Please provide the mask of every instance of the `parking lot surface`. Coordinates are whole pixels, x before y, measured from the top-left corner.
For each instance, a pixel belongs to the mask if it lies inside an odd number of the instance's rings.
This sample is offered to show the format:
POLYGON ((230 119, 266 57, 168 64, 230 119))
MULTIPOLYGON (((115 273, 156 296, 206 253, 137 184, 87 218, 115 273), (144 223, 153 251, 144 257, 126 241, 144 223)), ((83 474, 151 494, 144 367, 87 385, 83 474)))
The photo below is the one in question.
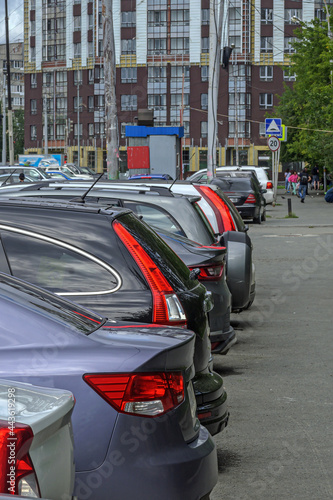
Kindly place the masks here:
POLYGON ((292 197, 292 210, 298 218, 287 219, 287 195, 279 195, 277 207, 269 207, 267 222, 260 225, 250 225, 249 233, 253 243, 256 269, 257 295, 252 309, 232 316, 233 324, 237 332, 238 342, 226 356, 214 356, 214 367, 223 376, 229 399, 230 419, 228 428, 216 438, 219 464, 219 482, 211 496, 212 500, 289 499, 333 499, 333 439, 332 412, 333 408, 332 387, 333 383, 332 340, 333 308, 332 304, 333 252, 333 205, 325 203, 322 195, 307 196, 305 204, 301 204, 298 198, 292 197))

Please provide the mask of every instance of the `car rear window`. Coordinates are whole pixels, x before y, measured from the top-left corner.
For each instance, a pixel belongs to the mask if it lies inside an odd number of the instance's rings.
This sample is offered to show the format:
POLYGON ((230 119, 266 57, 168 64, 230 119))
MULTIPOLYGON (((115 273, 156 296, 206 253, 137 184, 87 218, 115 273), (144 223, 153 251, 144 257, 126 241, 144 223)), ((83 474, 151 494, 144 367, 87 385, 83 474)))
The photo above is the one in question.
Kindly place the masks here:
POLYGON ((105 323, 106 319, 98 315, 75 304, 69 302, 46 291, 12 277, 0 273, 0 298, 3 300, 8 300, 31 311, 48 318, 51 320, 78 332, 88 335, 105 323))
POLYGON ((232 177, 224 178, 218 177, 218 182, 219 188, 220 186, 223 191, 246 191, 250 189, 251 189, 251 184, 249 176, 245 178, 241 177, 240 178, 232 177))
POLYGON ((170 269, 178 282, 176 284, 179 289, 183 290, 186 288, 191 289, 198 283, 190 278, 190 272, 188 268, 182 260, 177 255, 156 233, 150 226, 131 214, 125 214, 118 219, 127 230, 132 234, 163 273, 170 279, 170 269))

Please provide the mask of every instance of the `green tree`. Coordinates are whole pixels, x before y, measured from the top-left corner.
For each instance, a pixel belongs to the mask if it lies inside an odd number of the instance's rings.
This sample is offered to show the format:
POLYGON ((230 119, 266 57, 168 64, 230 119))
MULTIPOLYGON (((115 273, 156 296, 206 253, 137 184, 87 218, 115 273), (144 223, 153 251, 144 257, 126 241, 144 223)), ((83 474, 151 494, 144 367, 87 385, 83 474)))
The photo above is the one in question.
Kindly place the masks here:
POLYGON ((24 153, 24 110, 15 110, 13 114, 13 130, 14 150, 14 158, 17 158, 18 155, 24 153))
POLYGON ((308 23, 302 23, 301 27, 295 31, 296 40, 292 43, 296 51, 291 56, 291 66, 283 69, 296 73, 296 80, 292 87, 284 85, 284 91, 279 100, 279 104, 275 109, 274 115, 281 117, 284 124, 288 126, 288 142, 283 144, 281 160, 286 161, 305 161, 309 163, 333 168, 333 133, 316 131, 321 130, 333 131, 333 41, 328 35, 328 28, 327 23, 321 23, 318 19, 308 23))

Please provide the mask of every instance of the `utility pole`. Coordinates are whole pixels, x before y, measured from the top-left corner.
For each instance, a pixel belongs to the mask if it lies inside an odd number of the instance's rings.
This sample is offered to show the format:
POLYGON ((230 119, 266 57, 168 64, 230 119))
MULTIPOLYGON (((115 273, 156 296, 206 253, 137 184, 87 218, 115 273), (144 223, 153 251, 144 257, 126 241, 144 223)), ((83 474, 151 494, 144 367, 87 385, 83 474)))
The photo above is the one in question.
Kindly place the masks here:
POLYGON ((44 154, 47 155, 48 153, 48 125, 47 106, 47 99, 45 94, 44 96, 43 102, 44 108, 44 154))
POLYGON ((13 133, 13 118, 12 114, 11 91, 10 65, 9 46, 9 39, 8 16, 8 7, 7 0, 5 0, 5 18, 6 40, 6 48, 7 70, 7 86, 8 108, 8 124, 9 146, 9 164, 12 165, 14 164, 14 156, 13 133))
POLYGON ((208 96, 208 133, 207 144, 208 148, 207 161, 207 173, 209 179, 215 176, 216 168, 216 144, 218 123, 217 118, 218 103, 219 81, 221 57, 221 42, 224 13, 224 0, 210 0, 210 26, 209 49, 209 73, 208 96))
POLYGON ((80 169, 80 110, 79 101, 80 97, 79 90, 79 82, 80 84, 79 75, 79 70, 77 70, 77 139, 78 159, 78 166, 80 169))
POLYGON ((6 152, 7 148, 6 139, 6 101, 5 90, 4 73, 2 70, 0 73, 0 88, 1 92, 0 92, 2 99, 2 132, 3 130, 2 139, 2 164, 6 166, 6 152))
POLYGON ((105 119, 106 137, 107 159, 107 173, 109 179, 117 179, 119 176, 119 151, 117 110, 116 99, 116 75, 115 52, 114 36, 112 10, 112 0, 102 0, 103 32, 104 69, 105 93, 105 119))
MULTIPOLYGON (((235 74, 234 76, 234 80, 235 100, 235 136, 234 140, 235 144, 235 154, 236 152, 235 158, 235 162, 236 166, 239 166, 239 143, 238 122, 238 111, 239 105, 238 84, 238 78, 235 74)), ((237 69, 237 66, 233 67, 237 69)))

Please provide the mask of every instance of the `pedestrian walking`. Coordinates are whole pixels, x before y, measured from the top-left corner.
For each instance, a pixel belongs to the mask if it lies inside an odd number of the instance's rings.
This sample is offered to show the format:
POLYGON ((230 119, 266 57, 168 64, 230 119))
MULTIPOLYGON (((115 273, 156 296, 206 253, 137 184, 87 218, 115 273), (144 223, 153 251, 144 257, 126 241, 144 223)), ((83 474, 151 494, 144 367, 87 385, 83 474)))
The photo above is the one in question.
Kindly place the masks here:
POLYGON ((318 166, 315 165, 312 170, 312 175, 313 187, 315 190, 319 190, 320 186, 319 183, 319 170, 318 166))
POLYGON ((296 172, 297 171, 293 171, 289 177, 289 182, 291 193, 292 195, 296 195, 296 188, 298 180, 298 176, 296 172))
POLYGON ((311 179, 311 178, 308 173, 307 168, 308 167, 304 167, 303 171, 300 172, 298 176, 299 184, 299 195, 301 199, 301 203, 304 203, 304 199, 305 200, 308 183, 311 179))
POLYGON ((289 167, 285 172, 284 174, 285 180, 285 187, 286 193, 287 193, 291 192, 288 190, 290 189, 289 178, 291 174, 289 167))

